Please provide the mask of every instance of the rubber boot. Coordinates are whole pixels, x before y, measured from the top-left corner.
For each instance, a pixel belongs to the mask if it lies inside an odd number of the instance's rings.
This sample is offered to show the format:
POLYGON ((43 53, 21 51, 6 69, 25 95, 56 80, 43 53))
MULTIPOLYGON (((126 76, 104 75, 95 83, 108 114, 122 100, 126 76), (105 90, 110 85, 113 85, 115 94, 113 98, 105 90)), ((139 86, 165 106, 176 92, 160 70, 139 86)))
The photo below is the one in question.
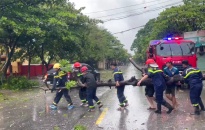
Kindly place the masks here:
POLYGON ((157 111, 156 109, 155 113, 160 114, 161 114, 161 104, 157 103, 157 111))
POLYGON ((203 103, 201 99, 199 101, 199 105, 201 109, 201 111, 205 111, 205 108, 203 103))
POLYGON ((194 113, 191 113, 191 115, 200 115, 200 111, 199 106, 196 106, 194 107, 195 109, 194 113))
POLYGON ((170 114, 173 110, 174 109, 170 104, 166 102, 164 106, 168 108, 167 114, 170 114))

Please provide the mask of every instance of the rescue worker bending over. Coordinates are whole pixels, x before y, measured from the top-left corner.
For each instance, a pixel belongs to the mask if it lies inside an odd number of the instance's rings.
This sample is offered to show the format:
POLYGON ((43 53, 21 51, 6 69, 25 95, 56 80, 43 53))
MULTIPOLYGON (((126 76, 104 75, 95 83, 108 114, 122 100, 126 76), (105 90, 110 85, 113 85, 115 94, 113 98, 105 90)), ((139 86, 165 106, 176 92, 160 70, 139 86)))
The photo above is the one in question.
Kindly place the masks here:
POLYGON ((111 66, 111 67, 113 70, 114 79, 116 83, 117 92, 117 96, 120 103, 120 106, 117 110, 121 111, 122 110, 129 105, 128 102, 128 101, 124 95, 124 93, 125 85, 120 85, 119 81, 120 83, 120 81, 124 81, 123 73, 117 68, 117 64, 116 63, 112 63, 111 66))
MULTIPOLYGON (((166 61, 166 67, 164 69, 164 74, 168 77, 173 77, 175 75, 179 75, 179 72, 177 68, 173 66, 172 61, 172 59, 171 58, 167 58, 166 61)), ((166 96, 171 102, 172 100, 172 104, 175 109, 177 107, 177 103, 175 95, 176 85, 176 83, 171 83, 173 84, 167 85, 166 92, 166 96)))
MULTIPOLYGON (((56 72, 54 76, 53 87, 51 91, 53 92, 57 86, 58 87, 61 88, 61 87, 65 87, 66 82, 68 81, 67 77, 67 73, 63 71, 59 68, 61 68, 61 65, 59 63, 55 63, 57 64, 54 64, 53 68, 56 72)), ((64 89, 61 89, 57 90, 56 95, 54 99, 53 104, 49 107, 52 109, 57 109, 57 105, 59 102, 63 94, 68 103, 68 109, 70 109, 74 108, 72 101, 68 93, 68 89, 62 88, 64 89)))
POLYGON ((198 69, 191 67, 189 65, 188 61, 184 60, 186 61, 183 61, 182 63, 184 70, 182 75, 184 76, 185 81, 190 87, 190 99, 192 104, 195 109, 195 112, 190 114, 193 115, 200 115, 200 112, 199 105, 201 109, 203 111, 205 111, 204 105, 202 101, 200 95, 201 97, 201 93, 203 88, 202 77, 203 77, 202 72, 198 69))
POLYGON ((148 59, 146 62, 146 63, 149 67, 148 72, 148 74, 143 77, 138 83, 137 85, 140 86, 141 82, 147 78, 148 78, 148 77, 152 79, 154 86, 155 92, 155 96, 157 104, 157 111, 156 109, 155 113, 161 114, 161 105, 163 105, 168 108, 168 109, 167 113, 170 114, 172 112, 173 108, 172 106, 163 99, 163 91, 164 91, 166 87, 166 83, 164 78, 163 71, 158 68, 158 66, 153 59, 148 59))
POLYGON ((93 101, 94 100, 96 101, 100 109, 103 106, 101 102, 100 102, 98 97, 96 95, 97 85, 94 75, 91 73, 87 72, 88 68, 85 66, 84 65, 81 69, 81 71, 84 77, 83 80, 84 80, 83 83, 85 87, 87 87, 86 91, 89 108, 88 112, 89 111, 90 112, 94 111, 95 107, 93 101))
MULTIPOLYGON (((79 62, 75 62, 77 63, 74 63, 74 69, 76 70, 74 70, 76 74, 77 78, 77 80, 78 84, 82 85, 83 79, 83 75, 80 71, 80 70, 82 66, 79 62)), ((81 102, 81 106, 83 106, 87 107, 88 106, 86 96, 86 87, 81 87, 79 90, 79 97, 82 103, 81 102)))

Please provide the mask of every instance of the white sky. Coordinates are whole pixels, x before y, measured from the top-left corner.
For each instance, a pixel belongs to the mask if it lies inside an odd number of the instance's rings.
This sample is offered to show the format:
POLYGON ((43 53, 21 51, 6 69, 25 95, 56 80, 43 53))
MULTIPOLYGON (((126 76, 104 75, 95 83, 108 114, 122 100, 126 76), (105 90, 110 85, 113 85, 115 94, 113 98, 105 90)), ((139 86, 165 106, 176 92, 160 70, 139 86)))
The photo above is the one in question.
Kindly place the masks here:
MULTIPOLYGON (((143 25, 144 25, 150 20, 148 19, 156 18, 160 12, 161 12, 166 8, 170 7, 172 4, 176 6, 182 2, 182 0, 171 0, 173 1, 167 0, 69 0, 69 1, 74 3, 75 4, 77 9, 81 7, 85 7, 85 10, 82 12, 89 16, 92 18, 101 17, 102 17, 103 18, 99 18, 97 19, 105 20, 122 17, 125 16, 137 13, 141 13, 143 14, 132 16, 134 17, 129 17, 124 19, 105 22, 102 26, 112 33, 120 32, 129 29, 143 25), (85 13, 87 13, 100 11, 112 9, 128 6, 130 6, 131 5, 136 5, 134 6, 128 7, 114 10, 96 13, 88 14, 85 13), (116 13, 120 13, 120 14, 107 17, 103 17, 101 16, 104 16, 111 15, 116 13), (145 13, 145 12, 150 10, 154 10, 156 11, 152 11, 145 13), (157 8, 161 8, 162 9, 157 9, 157 8)), ((130 48, 135 38, 136 33, 137 33, 140 28, 129 31, 115 35, 121 42, 128 51, 133 54, 134 53, 130 51, 130 48)))

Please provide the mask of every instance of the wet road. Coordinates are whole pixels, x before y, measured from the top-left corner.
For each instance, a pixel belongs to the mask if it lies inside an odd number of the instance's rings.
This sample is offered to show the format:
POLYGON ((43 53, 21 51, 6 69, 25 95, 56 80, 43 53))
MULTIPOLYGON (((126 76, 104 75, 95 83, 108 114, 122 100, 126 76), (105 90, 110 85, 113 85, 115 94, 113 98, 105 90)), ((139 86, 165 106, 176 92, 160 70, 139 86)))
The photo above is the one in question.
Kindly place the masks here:
MULTIPOLYGON (((152 111, 147 110, 148 104, 144 95, 144 87, 138 87, 126 86, 125 93, 126 96, 129 101, 130 106, 125 111, 121 112, 117 111, 118 106, 118 102, 115 88, 101 98, 104 104, 104 108, 102 109, 101 116, 98 110, 94 113, 87 114, 88 118, 84 117, 78 121, 78 124, 86 125, 89 130, 205 130, 205 113, 202 112, 200 116, 191 116, 190 113, 193 109, 190 103, 188 95, 188 91, 182 92, 184 93, 178 92, 177 95, 177 99, 179 103, 178 109, 174 111, 169 115, 166 114, 166 108, 163 108, 161 115, 157 115, 152 111), (100 115, 97 118, 96 115, 100 115)), ((140 75, 133 66, 129 66, 125 74, 125 78, 129 78, 131 76, 136 75, 140 75)), ((205 102, 204 90, 202 96, 205 102)))
MULTIPOLYGON (((34 90, 22 92, 8 92, 3 91, 3 93, 6 93, 11 96, 9 96, 9 100, 5 99, 5 101, 0 103, 0 130, 70 130, 75 126, 79 119, 81 119, 86 113, 88 108, 80 107, 80 101, 78 97, 78 91, 76 90, 72 90, 71 93, 71 97, 74 103, 75 107, 73 110, 67 110, 67 103, 64 98, 62 98, 58 106, 58 110, 51 110, 50 111, 49 106, 52 102, 55 95, 55 93, 53 93, 47 92, 45 95, 44 91, 37 89, 34 90)), ((99 88, 98 91, 98 96, 100 97, 109 90, 107 87, 105 88, 99 88)))
MULTIPOLYGON (((118 105, 119 104, 116 93, 116 89, 112 88, 111 90, 107 88, 98 88, 97 95, 101 97, 101 101, 103 102, 104 106, 101 110, 96 109, 96 111, 91 113, 87 112, 87 108, 81 107, 79 106, 80 102, 78 98, 78 94, 77 91, 72 91, 71 96, 75 104, 76 108, 72 110, 67 110, 66 106, 66 102, 63 98, 59 104, 59 109, 56 111, 51 111, 48 107, 52 101, 55 94, 49 92, 45 95, 44 92, 37 89, 33 92, 26 91, 25 93, 11 93, 12 97, 12 100, 7 100, 0 104, 0 130, 69 130, 73 129, 75 125, 82 125, 87 127, 87 130, 205 130, 205 113, 203 113, 199 116, 192 116, 188 113, 193 110, 188 97, 188 91, 181 93, 177 93, 177 99, 180 104, 177 110, 169 115, 166 114, 166 110, 164 107, 162 115, 157 115, 152 111, 147 111, 148 104, 144 95, 144 87, 138 87, 126 86, 125 93, 130 105, 125 111, 121 112, 117 111, 118 105)), ((124 74, 125 79, 127 79, 134 75, 140 75, 132 65, 127 67, 127 68, 124 74)), ((202 94, 205 102, 204 90, 202 94)))

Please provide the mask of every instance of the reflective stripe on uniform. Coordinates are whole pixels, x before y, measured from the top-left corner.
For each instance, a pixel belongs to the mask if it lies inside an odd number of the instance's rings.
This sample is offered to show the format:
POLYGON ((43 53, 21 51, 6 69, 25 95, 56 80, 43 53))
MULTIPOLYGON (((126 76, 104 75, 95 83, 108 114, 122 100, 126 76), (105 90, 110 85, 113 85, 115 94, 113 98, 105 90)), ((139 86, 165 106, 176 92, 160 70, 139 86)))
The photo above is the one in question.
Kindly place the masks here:
POLYGON ((78 74, 77 76, 79 77, 83 75, 84 74, 78 74))
POLYGON ((57 105, 57 103, 53 102, 53 105, 57 105))
POLYGON ((86 102, 86 99, 80 101, 85 102, 86 102))
POLYGON ((200 104, 191 104, 195 107, 199 105, 200 104))
POLYGON ((94 109, 96 107, 94 106, 89 106, 90 109, 94 109))
POLYGON ((101 101, 98 101, 97 103, 98 105, 101 104, 101 101))
POLYGON ((120 106, 123 107, 124 107, 124 103, 121 103, 120 106))
POLYGON ((120 71, 116 72, 114 72, 113 75, 118 74, 124 74, 120 71))
POLYGON ((128 101, 129 100, 124 100, 123 103, 127 103, 128 101))
POLYGON ((184 78, 188 78, 191 74, 196 74, 202 72, 200 70, 196 70, 196 69, 191 70, 189 69, 191 71, 187 73, 187 72, 186 70, 186 72, 187 74, 184 76, 184 78))
POLYGON ((57 74, 59 75, 54 76, 54 78, 61 78, 61 77, 66 75, 66 73, 62 71, 61 71, 57 74))
POLYGON ((152 73, 155 74, 153 73, 164 72, 161 70, 154 70, 148 69, 148 72, 152 73))

